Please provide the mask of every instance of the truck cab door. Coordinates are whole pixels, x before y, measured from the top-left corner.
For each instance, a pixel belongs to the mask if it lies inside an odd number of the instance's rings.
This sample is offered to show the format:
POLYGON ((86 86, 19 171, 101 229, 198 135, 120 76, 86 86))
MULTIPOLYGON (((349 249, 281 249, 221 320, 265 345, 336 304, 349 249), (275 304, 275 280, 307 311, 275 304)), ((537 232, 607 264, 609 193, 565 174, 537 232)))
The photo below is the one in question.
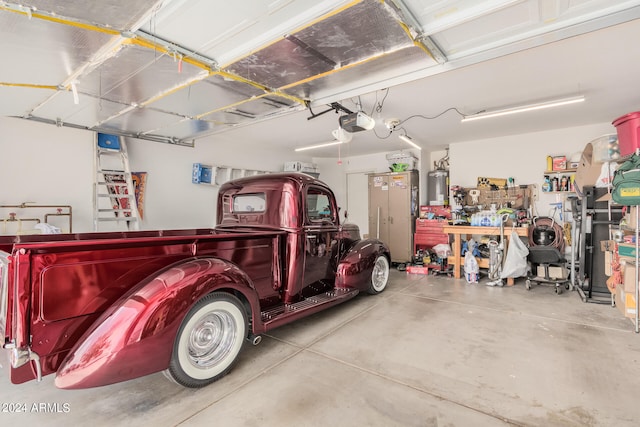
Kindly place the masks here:
POLYGON ((305 213, 304 226, 305 254, 303 282, 303 292, 305 296, 319 293, 331 289, 334 283, 337 265, 339 245, 337 239, 339 228, 338 212, 334 196, 323 188, 311 186, 306 189, 304 208, 305 213))

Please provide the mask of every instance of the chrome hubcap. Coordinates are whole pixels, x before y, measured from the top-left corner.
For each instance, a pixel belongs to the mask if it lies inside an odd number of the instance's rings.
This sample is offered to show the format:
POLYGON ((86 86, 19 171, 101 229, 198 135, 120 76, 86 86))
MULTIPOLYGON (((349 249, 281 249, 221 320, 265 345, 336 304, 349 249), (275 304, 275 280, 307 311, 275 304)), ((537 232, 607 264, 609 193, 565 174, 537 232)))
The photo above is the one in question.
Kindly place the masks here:
POLYGON ((237 326, 234 319, 229 313, 222 311, 215 311, 206 315, 195 325, 190 334, 189 338, 188 349, 189 359, 192 365, 198 368, 207 368, 216 365, 228 355, 236 339, 237 326))

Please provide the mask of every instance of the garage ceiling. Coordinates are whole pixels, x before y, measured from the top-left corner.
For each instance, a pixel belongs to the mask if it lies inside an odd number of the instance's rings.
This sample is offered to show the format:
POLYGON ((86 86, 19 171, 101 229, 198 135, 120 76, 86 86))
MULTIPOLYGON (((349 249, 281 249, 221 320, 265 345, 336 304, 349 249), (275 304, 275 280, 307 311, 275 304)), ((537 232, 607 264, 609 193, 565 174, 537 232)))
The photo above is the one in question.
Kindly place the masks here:
MULTIPOLYGON (((437 149, 454 141, 612 120, 638 106, 638 96, 620 86, 634 83, 640 71, 638 50, 628 45, 639 38, 640 1, 578 0, 404 0, 382 1, 248 0, 233 3, 202 0, 111 0, 98 2, 34 0, 17 3, 0 2, 0 32, 4 66, 0 68, 0 114, 188 146, 208 136, 225 133, 227 138, 292 148, 331 140, 331 130, 337 128, 335 102, 352 111, 364 110, 382 122, 395 117, 403 123, 395 132, 407 133, 427 149, 437 149), (485 124, 460 124, 460 114, 578 94, 586 95, 588 102, 568 114, 546 113, 485 124), (452 106, 458 108, 431 120, 452 106), (310 115, 330 111, 310 121, 310 115)), ((361 154, 405 147, 379 123, 373 132, 357 132, 348 149, 350 154, 361 154)), ((313 154, 333 156, 335 147, 313 154)))

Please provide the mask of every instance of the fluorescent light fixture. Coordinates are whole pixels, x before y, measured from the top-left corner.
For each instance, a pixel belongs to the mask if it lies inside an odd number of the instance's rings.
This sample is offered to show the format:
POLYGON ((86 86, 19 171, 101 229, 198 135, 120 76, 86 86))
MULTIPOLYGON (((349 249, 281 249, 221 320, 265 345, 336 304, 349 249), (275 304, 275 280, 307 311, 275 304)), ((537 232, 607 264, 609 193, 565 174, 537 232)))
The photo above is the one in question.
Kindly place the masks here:
POLYGON ((577 103, 585 101, 585 96, 577 96, 577 97, 558 99, 550 101, 526 105, 510 108, 480 113, 464 117, 460 122, 466 122, 483 119, 502 116, 524 112, 544 109, 577 103))
POLYGON ((344 142, 340 141, 333 141, 331 142, 323 143, 319 144, 302 147, 296 148, 294 151, 298 152, 308 150, 320 148, 336 145, 342 144, 344 142))
POLYGON ((412 139, 406 135, 400 135, 399 138, 400 139, 410 145, 419 150, 421 150, 421 147, 412 141, 412 139))

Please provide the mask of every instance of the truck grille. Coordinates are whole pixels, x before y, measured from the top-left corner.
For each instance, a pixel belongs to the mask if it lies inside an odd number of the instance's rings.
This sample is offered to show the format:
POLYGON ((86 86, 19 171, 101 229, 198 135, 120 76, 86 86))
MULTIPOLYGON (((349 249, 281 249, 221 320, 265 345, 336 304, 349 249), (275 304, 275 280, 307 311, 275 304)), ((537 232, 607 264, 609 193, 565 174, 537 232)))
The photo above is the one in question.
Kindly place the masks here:
POLYGON ((9 254, 3 251, 0 251, 0 346, 4 345, 6 336, 5 334, 7 310, 8 298, 8 260, 9 254))

